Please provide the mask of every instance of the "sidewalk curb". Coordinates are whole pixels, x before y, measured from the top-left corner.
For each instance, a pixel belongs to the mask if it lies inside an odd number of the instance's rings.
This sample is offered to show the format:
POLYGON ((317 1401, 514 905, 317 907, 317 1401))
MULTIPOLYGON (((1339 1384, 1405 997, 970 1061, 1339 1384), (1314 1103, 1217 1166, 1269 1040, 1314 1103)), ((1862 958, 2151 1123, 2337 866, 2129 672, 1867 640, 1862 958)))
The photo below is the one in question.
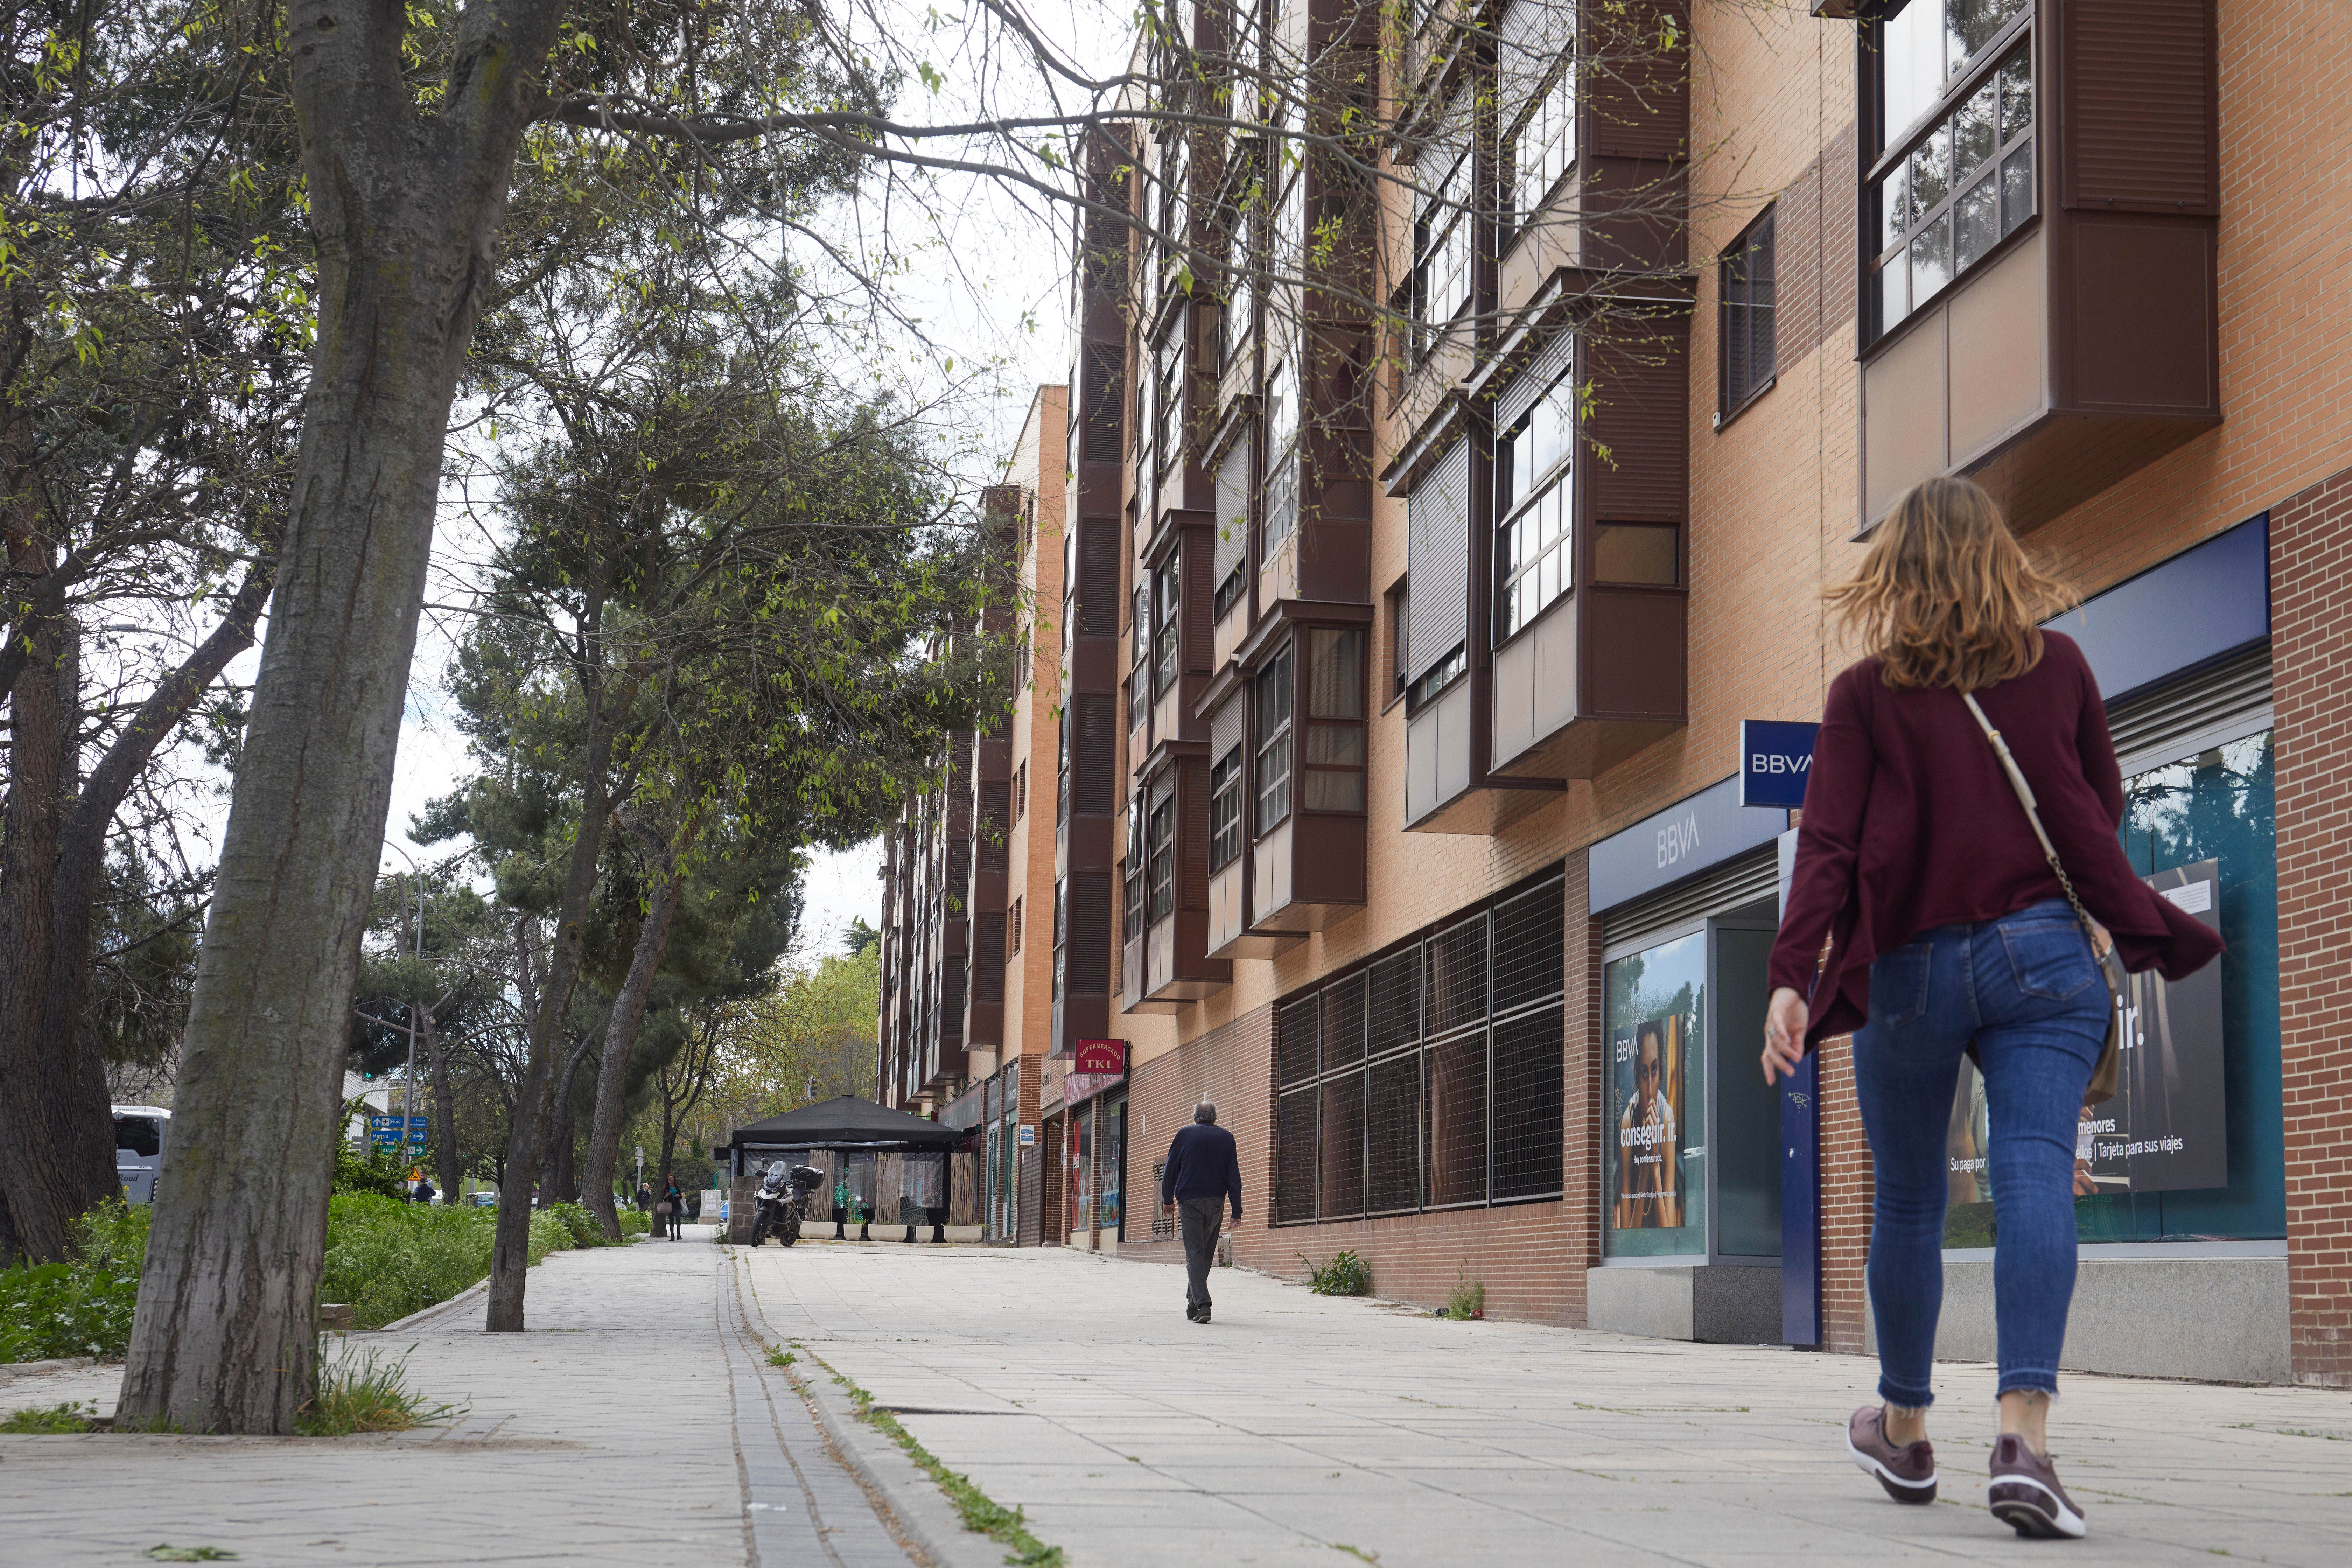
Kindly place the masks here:
POLYGON ((421 1326, 436 1314, 453 1310, 460 1305, 487 1291, 489 1279, 486 1277, 456 1295, 372 1331, 352 1331, 380 1333, 396 1332, 421 1326))
POLYGON ((0 1384, 17 1378, 41 1375, 46 1373, 91 1368, 100 1363, 96 1357, 65 1357, 0 1364, 0 1384))
POLYGON ((810 1357, 816 1369, 803 1377, 794 1366, 783 1369, 788 1381, 807 1399, 828 1439, 847 1467, 886 1501, 901 1530, 938 1568, 1001 1568, 1008 1555, 1003 1543, 964 1527, 961 1514, 936 1485, 890 1438, 860 1419, 828 1370, 810 1357))

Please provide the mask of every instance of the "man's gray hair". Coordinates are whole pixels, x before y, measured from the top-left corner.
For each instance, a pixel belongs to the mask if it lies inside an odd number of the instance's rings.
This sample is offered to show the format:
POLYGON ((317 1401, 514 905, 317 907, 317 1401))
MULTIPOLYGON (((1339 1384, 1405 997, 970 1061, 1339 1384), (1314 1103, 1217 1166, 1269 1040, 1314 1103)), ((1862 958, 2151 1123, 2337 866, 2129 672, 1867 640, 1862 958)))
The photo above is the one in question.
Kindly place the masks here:
POLYGON ((1197 1105, 1193 1113, 1195 1122, 1199 1123, 1214 1124, 1217 1118, 1217 1109, 1213 1100, 1203 1097, 1197 1105))

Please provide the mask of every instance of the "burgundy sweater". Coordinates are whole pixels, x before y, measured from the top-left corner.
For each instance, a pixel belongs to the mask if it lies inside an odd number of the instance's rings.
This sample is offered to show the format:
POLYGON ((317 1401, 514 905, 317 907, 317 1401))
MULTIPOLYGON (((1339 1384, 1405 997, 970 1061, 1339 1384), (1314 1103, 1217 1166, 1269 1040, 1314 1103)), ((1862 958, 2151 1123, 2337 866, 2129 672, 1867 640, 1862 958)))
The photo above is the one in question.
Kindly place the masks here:
MULTIPOLYGON (((1808 1048, 1867 1019, 1870 963, 1934 926, 1990 921, 2063 893, 1997 757, 1958 694, 1948 689, 1896 689, 1885 685, 1873 660, 1851 666, 1832 683, 1811 766, 1790 890, 1771 956, 1769 983, 1809 997, 1808 1048), (1834 944, 1816 979, 1816 964, 1826 937, 1834 944)), ((2124 810, 2122 783, 2095 679, 2079 649, 2066 636, 2044 632, 2044 657, 2025 675, 1976 693, 1990 721, 2002 734, 2036 795, 2042 821, 2084 905, 2114 935, 2126 968, 2179 979, 2215 957, 2222 944, 2212 929, 2158 896, 2135 873, 2117 837, 2124 810)))

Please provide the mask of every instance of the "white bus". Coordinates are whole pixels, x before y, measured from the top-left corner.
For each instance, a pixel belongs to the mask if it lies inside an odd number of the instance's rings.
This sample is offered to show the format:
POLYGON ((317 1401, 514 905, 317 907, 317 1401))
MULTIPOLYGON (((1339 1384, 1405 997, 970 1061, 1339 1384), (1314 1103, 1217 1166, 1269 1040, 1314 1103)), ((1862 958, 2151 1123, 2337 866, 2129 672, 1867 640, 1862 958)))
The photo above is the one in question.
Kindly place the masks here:
POLYGON ((128 1203, 151 1204, 168 1135, 171 1111, 158 1107, 115 1105, 112 1109, 115 1135, 117 1171, 128 1203))

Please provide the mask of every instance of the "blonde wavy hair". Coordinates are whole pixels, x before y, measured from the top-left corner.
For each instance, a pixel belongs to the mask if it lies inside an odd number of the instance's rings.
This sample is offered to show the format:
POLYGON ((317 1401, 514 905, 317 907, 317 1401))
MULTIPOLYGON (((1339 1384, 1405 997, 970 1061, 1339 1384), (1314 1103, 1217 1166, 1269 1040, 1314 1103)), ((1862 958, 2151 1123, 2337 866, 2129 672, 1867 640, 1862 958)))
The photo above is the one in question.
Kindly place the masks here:
POLYGON ((2044 650, 2040 623, 2076 605, 2079 595, 2034 568, 2012 536, 1995 501, 1984 489, 1966 479, 1935 478, 1916 485, 1900 496, 1879 527, 1856 576, 1826 589, 1824 598, 1890 687, 1980 689, 2024 674, 2037 665, 2044 650))

